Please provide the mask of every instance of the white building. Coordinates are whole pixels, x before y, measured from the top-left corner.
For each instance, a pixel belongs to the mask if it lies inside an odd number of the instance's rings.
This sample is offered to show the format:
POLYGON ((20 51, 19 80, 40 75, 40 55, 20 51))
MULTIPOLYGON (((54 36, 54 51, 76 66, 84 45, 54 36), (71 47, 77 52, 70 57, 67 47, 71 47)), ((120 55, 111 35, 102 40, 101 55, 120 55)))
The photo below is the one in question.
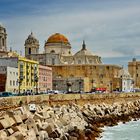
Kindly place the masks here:
POLYGON ((121 72, 118 74, 120 74, 121 82, 121 88, 122 92, 132 92, 134 88, 133 81, 133 80, 128 71, 123 69, 119 71, 121 72))
MULTIPOLYGON (((0 66, 0 73, 1 75, 5 75, 6 79, 5 77, 5 81, 2 81, 3 82, 5 82, 4 86, 5 84, 5 91, 7 91, 17 93, 18 91, 18 68, 4 66, 0 66)), ((0 82, 1 84, 1 81, 0 82)))

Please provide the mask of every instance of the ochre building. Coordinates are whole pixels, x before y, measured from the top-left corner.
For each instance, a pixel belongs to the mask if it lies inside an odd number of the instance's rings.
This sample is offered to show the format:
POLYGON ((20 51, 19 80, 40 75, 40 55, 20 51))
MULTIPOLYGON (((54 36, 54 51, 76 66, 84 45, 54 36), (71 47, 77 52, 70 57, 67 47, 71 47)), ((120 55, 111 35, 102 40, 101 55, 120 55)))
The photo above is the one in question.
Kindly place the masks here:
POLYGON ((128 62, 128 70, 134 81, 134 87, 136 88, 140 88, 140 61, 137 61, 134 57, 133 60, 130 62, 128 62))
POLYGON ((55 89, 57 84, 57 89, 61 90, 63 85, 63 89, 65 84, 65 86, 66 90, 69 82, 71 85, 71 89, 75 91, 82 91, 89 92, 91 89, 96 88, 105 88, 109 91, 119 88, 120 85, 119 81, 117 84, 116 81, 115 81, 118 76, 119 78, 119 72, 121 69, 121 67, 116 65, 112 65, 96 64, 93 65, 89 64, 85 64, 81 65, 58 65, 52 66, 53 72, 53 81, 54 87, 55 89), (61 83, 62 81, 63 83, 63 84, 61 83), (76 87, 74 86, 77 85, 76 87), (75 78, 75 82, 74 80, 75 78))

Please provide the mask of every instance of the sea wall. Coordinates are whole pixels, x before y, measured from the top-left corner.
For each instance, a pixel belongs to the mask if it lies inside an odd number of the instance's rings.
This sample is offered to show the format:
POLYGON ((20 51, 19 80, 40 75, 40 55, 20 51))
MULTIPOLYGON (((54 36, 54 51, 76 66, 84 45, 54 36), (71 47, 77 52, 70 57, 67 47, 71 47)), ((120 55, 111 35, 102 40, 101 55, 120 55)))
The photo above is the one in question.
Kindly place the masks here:
POLYGON ((4 106, 6 107, 6 104, 12 105, 14 106, 22 104, 26 104, 33 103, 40 104, 45 103, 47 105, 55 105, 59 104, 63 105, 64 104, 68 104, 72 102, 81 105, 83 105, 90 102, 91 103, 95 104, 99 104, 103 102, 109 104, 113 104, 115 102, 126 102, 135 100, 139 98, 140 98, 140 93, 127 93, 115 94, 111 93, 109 94, 58 94, 42 95, 38 95, 22 96, 18 96, 10 97, 0 98, 0 108, 4 106))
MULTIPOLYGON (((121 121, 124 123, 133 119, 136 120, 140 117, 140 100, 139 95, 122 95, 117 96, 112 94, 113 95, 91 95, 92 98, 90 98, 85 95, 77 95, 73 96, 69 95, 68 96, 70 100, 67 100, 66 95, 56 95, 57 99, 56 100, 55 95, 49 96, 45 96, 50 98, 53 102, 57 101, 57 104, 49 106, 44 102, 37 104, 24 104, 22 103, 14 108, 10 108, 7 110, 0 110, 0 139, 5 140, 95 140, 98 136, 99 138, 102 131, 101 127, 106 126, 112 126, 116 125, 121 121), (69 101, 74 100, 75 102, 83 100, 84 101, 88 101, 88 103, 81 105, 71 102, 67 103, 67 105, 58 105, 58 101, 65 101, 65 100, 69 101), (94 104, 89 102, 95 100, 97 102, 94 104), (108 101, 106 100, 111 100, 107 103, 103 102, 108 101), (116 100, 114 99, 119 98, 116 100)), ((11 99, 12 98, 3 98, 3 105, 9 104, 7 99, 9 99, 9 101, 16 101, 17 97, 15 97, 11 99)), ((31 95, 30 97, 23 97, 25 102, 28 98, 28 101, 35 102, 37 96, 31 99, 31 95)))

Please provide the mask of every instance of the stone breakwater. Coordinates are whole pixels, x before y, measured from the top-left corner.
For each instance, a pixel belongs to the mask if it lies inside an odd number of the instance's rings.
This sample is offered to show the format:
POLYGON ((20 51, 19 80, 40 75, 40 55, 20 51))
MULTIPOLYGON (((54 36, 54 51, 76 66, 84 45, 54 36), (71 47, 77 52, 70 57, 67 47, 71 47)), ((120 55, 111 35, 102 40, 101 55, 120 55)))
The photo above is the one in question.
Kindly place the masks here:
POLYGON ((132 119, 137 120, 140 116, 140 100, 137 100, 124 103, 120 103, 108 104, 102 103, 97 105, 88 103, 82 106, 78 105, 74 103, 71 103, 67 105, 54 105, 50 107, 45 104, 37 105, 36 103, 36 111, 31 112, 28 105, 24 105, 10 110, 5 111, 1 111, 0 116, 0 140, 95 140, 98 136, 99 138, 102 131, 101 127, 106 126, 112 126, 116 125, 121 121, 124 123, 132 119))

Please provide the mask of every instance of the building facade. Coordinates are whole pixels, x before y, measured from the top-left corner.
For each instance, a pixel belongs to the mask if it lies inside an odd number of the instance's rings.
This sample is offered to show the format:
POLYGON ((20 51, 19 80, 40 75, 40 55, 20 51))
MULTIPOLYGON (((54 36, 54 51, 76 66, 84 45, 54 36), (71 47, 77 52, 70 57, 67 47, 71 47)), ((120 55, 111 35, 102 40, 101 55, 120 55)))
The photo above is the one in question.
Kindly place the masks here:
POLYGON ((134 88, 140 88, 140 61, 137 61, 134 57, 133 60, 130 62, 128 62, 128 70, 130 74, 134 81, 134 88))
POLYGON ((38 79, 39 75, 38 66, 38 62, 36 61, 30 60, 23 57, 19 57, 18 60, 18 65, 19 75, 19 79, 18 83, 19 81, 20 91, 23 92, 38 92, 38 79))
POLYGON ((121 69, 119 72, 119 77, 118 77, 114 80, 118 82, 117 85, 118 83, 116 90, 116 91, 127 92, 133 92, 134 90, 134 84, 133 79, 127 70, 121 69))
POLYGON ((17 91, 22 93, 28 91, 33 92, 37 92, 38 88, 38 62, 36 61, 30 60, 23 57, 18 56, 16 57, 12 57, 0 58, 0 66, 7 66, 11 67, 18 68, 18 86, 19 86, 18 90, 20 91, 17 91))
POLYGON ((67 83, 72 82, 71 87, 73 90, 77 90, 80 89, 86 92, 88 92, 92 90, 94 88, 104 88, 108 91, 112 91, 116 89, 118 83, 118 87, 120 83, 116 81, 116 78, 119 78, 119 72, 122 68, 122 67, 115 65, 108 65, 102 64, 98 65, 94 64, 95 65, 58 65, 52 66, 53 72, 53 88, 55 89, 56 85, 57 85, 57 89, 62 90, 63 88, 58 87, 60 84, 60 86, 64 86, 65 85, 65 87, 64 89, 67 89, 67 83), (73 86, 77 85, 77 89, 73 86), (61 80, 62 78, 62 83, 60 82, 61 80), (65 84, 63 84, 64 82, 65 84))
POLYGON ((0 92, 5 91, 9 92, 18 93, 18 86, 19 88, 18 83, 18 68, 11 67, 5 66, 0 66, 0 72, 1 76, 0 77, 1 77, 0 84, 1 85, 0 92))
POLYGON ((40 65, 39 66, 39 84, 38 82, 39 86, 38 89, 39 87, 39 92, 47 92, 47 90, 52 90, 52 68, 46 66, 40 65))

